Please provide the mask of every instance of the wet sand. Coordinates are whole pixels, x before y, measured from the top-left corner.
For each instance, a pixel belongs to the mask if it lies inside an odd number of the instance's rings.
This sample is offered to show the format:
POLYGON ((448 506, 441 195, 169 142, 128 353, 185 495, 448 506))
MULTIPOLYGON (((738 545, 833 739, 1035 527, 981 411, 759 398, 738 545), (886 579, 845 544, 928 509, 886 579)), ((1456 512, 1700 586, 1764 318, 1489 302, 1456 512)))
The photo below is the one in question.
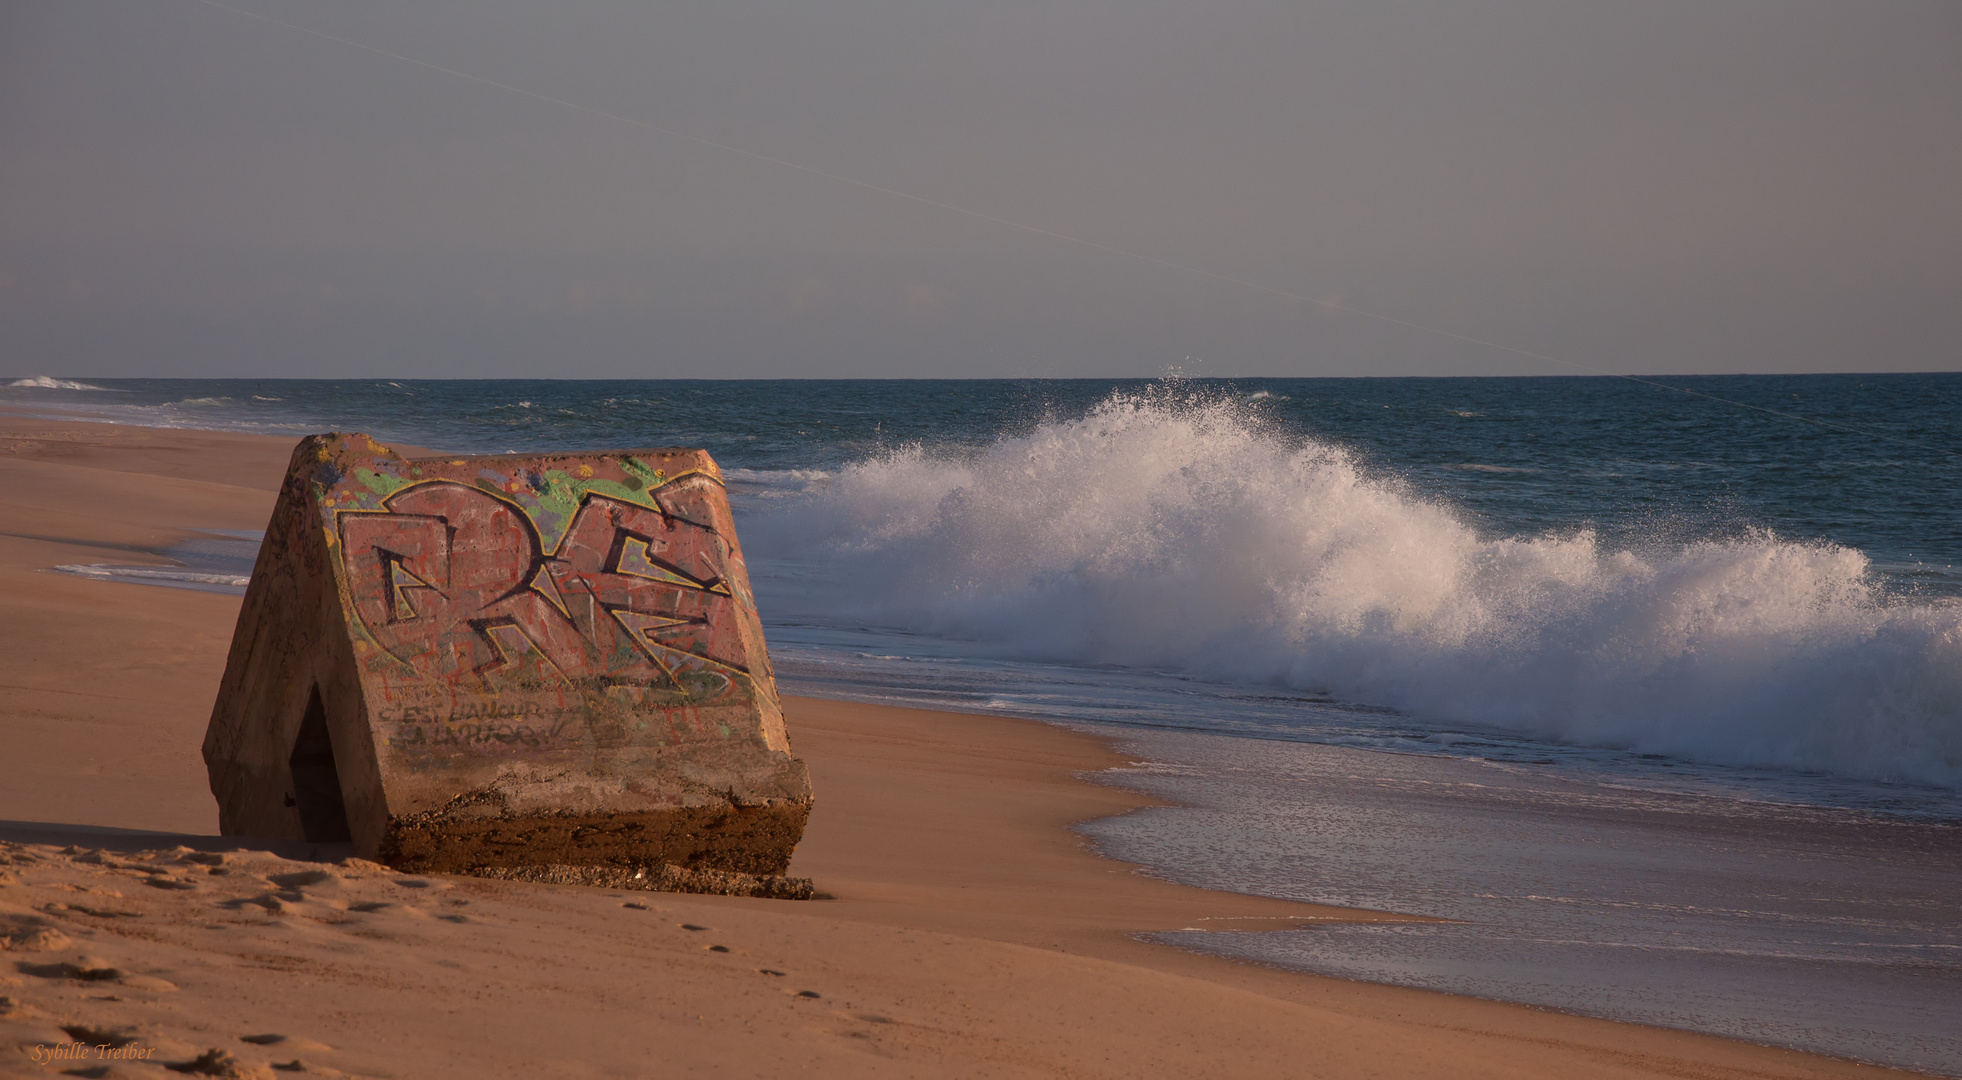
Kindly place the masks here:
POLYGON ((0 418, 0 842, 0 939, 0 1071, 43 1076, 91 1066, 146 1077, 219 1050, 206 1074, 287 1075, 269 1067, 297 1060, 313 1075, 408 1076, 812 1075, 817 1076, 1846 1076, 1887 1071, 1805 1054, 1486 1001, 1277 971, 1135 940, 1141 932, 1398 918, 1176 886, 1091 854, 1068 825, 1149 805, 1145 798, 1081 778, 1123 761, 1100 741, 1033 722, 792 698, 787 703, 793 749, 810 763, 819 803, 791 868, 834 898, 799 902, 637 893, 405 875, 338 860, 342 852, 220 838, 198 750, 238 606, 237 598, 45 573, 56 563, 138 563, 191 530, 263 528, 291 443, 277 438, 0 418), (36 1062, 58 1044, 124 1041, 120 1056, 36 1062))

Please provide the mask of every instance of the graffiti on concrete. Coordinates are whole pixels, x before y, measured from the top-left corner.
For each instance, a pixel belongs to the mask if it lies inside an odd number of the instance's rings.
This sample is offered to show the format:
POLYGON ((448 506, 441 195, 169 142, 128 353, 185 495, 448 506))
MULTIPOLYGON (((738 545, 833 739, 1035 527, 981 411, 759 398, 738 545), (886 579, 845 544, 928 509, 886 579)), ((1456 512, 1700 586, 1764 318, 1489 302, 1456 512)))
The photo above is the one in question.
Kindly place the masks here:
POLYGON ((664 486, 654 509, 587 491, 549 549, 530 511, 504 494, 447 478, 408 484, 382 498, 378 508, 337 514, 341 555, 353 606, 368 633, 385 652, 424 677, 454 682, 473 679, 538 688, 597 680, 605 684, 673 688, 695 697, 714 696, 729 686, 732 676, 747 676, 746 651, 728 573, 729 547, 713 526, 688 514, 689 486, 713 482, 699 475, 664 486))
POLYGON ((801 834, 811 803, 808 770, 793 757, 721 472, 707 451, 683 448, 409 459, 362 433, 311 435, 297 445, 248 587, 203 750, 227 834, 352 843, 357 854, 404 868, 438 871, 536 865, 705 866, 747 873, 781 874, 801 834))

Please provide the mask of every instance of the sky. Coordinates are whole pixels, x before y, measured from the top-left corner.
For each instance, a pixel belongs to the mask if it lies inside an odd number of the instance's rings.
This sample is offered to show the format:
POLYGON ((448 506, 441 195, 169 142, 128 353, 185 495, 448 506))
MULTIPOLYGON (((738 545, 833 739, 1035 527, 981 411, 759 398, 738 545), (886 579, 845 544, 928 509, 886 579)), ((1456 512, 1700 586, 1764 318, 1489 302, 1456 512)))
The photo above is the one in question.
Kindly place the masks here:
POLYGON ((1562 0, 797 0, 551 0, 0 0, 0 374, 90 376, 715 377, 1301 376, 1962 370, 1962 3, 1882 0, 1562 0))

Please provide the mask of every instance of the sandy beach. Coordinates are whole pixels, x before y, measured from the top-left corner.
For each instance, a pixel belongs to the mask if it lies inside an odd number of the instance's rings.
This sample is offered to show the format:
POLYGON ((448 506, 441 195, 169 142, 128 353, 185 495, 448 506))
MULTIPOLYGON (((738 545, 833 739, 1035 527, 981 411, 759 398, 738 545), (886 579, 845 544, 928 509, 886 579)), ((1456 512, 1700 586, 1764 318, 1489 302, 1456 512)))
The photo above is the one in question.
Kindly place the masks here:
POLYGON ((1244 933, 1314 921, 1404 918, 1188 888, 1096 856, 1068 826, 1146 806, 1146 799, 1093 780, 1124 760, 1098 740, 1031 721, 788 698, 791 745, 811 767, 817 806, 790 872, 813 878, 825 898, 799 902, 629 892, 397 874, 329 850, 220 837, 199 749, 240 602, 235 597, 50 574, 55 564, 158 561, 150 552, 194 530, 263 528, 292 443, 279 438, 0 417, 0 842, 0 1071, 22 1075, 164 1076, 192 1061, 205 1075, 498 1076, 1531 1076, 1826 1077, 1890 1072, 1802 1053, 1501 1003, 1289 973, 1137 941, 1136 933, 1191 928, 1244 933))

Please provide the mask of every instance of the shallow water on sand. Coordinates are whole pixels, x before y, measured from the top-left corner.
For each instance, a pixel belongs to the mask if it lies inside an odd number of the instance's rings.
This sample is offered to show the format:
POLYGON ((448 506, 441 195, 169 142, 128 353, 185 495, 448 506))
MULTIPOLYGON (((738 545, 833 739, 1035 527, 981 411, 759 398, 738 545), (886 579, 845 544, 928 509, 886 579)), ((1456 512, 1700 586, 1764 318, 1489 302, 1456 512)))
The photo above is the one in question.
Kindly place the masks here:
POLYGON ((250 530, 199 530, 189 536, 150 552, 165 562, 154 564, 115 564, 109 563, 63 564, 52 568, 58 572, 104 580, 244 596, 264 533, 250 530))
POLYGON ((1457 919, 1438 925, 1325 926, 1262 934, 1178 932, 1152 936, 1167 943, 1318 973, 1529 1003, 1585 1014, 1696 1030, 1947 1074, 1962 1072, 1962 823, 1643 788, 1623 774, 1173 732, 1123 738, 1141 763, 1112 775, 1113 782, 1182 803, 1081 826, 1104 852, 1199 886, 1457 919))

